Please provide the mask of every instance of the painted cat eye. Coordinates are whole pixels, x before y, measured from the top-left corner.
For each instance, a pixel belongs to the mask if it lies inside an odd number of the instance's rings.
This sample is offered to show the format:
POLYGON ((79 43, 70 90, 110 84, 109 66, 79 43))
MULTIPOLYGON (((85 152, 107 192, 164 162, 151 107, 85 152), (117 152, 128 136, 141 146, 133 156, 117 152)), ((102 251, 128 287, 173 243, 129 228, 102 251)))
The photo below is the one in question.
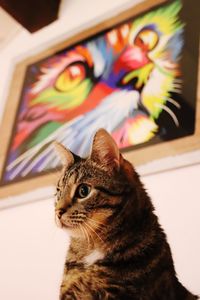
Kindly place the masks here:
POLYGON ((73 89, 79 84, 86 78, 86 72, 85 67, 82 62, 77 62, 70 65, 60 74, 55 83, 55 88, 61 92, 67 92, 73 89))
POLYGON ((79 185, 76 191, 76 197, 78 198, 82 198, 82 199, 87 197, 90 193, 91 191, 91 187, 89 185, 85 184, 80 184, 82 185, 79 185))
POLYGON ((140 31, 135 39, 134 44, 138 46, 146 51, 150 51, 154 49, 157 44, 159 40, 158 34, 153 30, 149 29, 142 29, 144 30, 140 31))

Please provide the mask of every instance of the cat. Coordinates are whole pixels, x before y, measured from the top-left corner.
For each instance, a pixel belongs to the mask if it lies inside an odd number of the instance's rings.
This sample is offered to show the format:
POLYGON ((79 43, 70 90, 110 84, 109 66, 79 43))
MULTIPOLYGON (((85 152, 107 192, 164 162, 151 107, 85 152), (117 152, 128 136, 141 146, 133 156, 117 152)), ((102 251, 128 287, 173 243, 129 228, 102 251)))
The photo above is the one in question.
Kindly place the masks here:
POLYGON ((57 196, 55 206, 56 223, 67 230, 72 237, 65 264, 63 278, 60 291, 60 300, 120 299, 145 300, 172 300, 197 299, 197 296, 192 295, 177 279, 170 249, 164 232, 159 223, 151 201, 140 180, 139 176, 129 162, 124 159, 111 135, 104 129, 99 129, 94 136, 91 153, 88 158, 81 158, 71 152, 62 145, 57 142, 56 147, 63 163, 63 170, 57 186, 57 196))

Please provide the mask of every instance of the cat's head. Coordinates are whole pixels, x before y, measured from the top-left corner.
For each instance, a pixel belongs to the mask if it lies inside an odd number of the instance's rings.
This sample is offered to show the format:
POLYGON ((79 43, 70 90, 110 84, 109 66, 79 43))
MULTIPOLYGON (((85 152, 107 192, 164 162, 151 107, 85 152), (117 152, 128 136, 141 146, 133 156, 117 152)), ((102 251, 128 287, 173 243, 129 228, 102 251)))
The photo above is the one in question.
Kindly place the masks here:
POLYGON ((86 159, 76 156, 60 144, 55 144, 60 155, 63 165, 63 171, 57 185, 57 197, 55 205, 56 220, 58 224, 70 230, 71 234, 85 238, 99 241, 103 239, 101 234, 106 230, 107 225, 111 223, 113 217, 117 218, 126 204, 130 192, 134 185, 132 181, 137 177, 131 164, 122 157, 115 142, 109 134, 104 129, 100 129, 96 134, 93 140, 91 155, 86 159))

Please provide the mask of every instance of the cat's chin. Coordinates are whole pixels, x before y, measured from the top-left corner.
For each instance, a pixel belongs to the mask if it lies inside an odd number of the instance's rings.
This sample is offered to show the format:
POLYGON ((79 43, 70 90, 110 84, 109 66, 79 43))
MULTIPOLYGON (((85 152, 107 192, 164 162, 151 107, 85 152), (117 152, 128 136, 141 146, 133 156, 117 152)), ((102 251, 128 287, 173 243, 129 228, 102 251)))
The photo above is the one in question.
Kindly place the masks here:
POLYGON ((77 238, 81 238, 83 237, 81 232, 79 232, 81 231, 75 228, 71 227, 69 227, 64 225, 62 228, 70 237, 77 238))
POLYGON ((61 221, 61 219, 59 219, 56 215, 55 221, 57 226, 62 229, 69 230, 69 231, 72 230, 72 226, 69 224, 64 223, 66 222, 61 221))

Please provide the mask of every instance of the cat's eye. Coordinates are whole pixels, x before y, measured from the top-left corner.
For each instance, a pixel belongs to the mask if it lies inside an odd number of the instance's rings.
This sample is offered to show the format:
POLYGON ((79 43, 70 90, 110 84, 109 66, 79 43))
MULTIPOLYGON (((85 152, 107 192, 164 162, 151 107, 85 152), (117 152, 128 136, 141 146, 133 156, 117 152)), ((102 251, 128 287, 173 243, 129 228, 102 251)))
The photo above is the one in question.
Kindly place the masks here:
POLYGON ((138 34, 135 39, 134 44, 138 46, 146 51, 150 51, 154 49, 157 44, 159 40, 158 34, 153 30, 147 28, 142 30, 138 33, 138 34))
POLYGON ((55 88, 61 92, 67 92, 73 89, 83 81, 86 77, 86 70, 84 64, 81 62, 76 62, 72 64, 66 67, 66 68, 58 77, 55 83, 55 88))
POLYGON ((56 188, 56 192, 55 190, 54 196, 57 196, 60 190, 57 186, 56 188))
POLYGON ((56 189, 56 191, 54 195, 57 199, 57 201, 60 199, 61 195, 61 188, 57 186, 56 189))
POLYGON ((81 198, 81 199, 85 198, 90 194, 91 190, 91 186, 90 186, 86 184, 80 184, 77 189, 75 195, 77 198, 81 198))

